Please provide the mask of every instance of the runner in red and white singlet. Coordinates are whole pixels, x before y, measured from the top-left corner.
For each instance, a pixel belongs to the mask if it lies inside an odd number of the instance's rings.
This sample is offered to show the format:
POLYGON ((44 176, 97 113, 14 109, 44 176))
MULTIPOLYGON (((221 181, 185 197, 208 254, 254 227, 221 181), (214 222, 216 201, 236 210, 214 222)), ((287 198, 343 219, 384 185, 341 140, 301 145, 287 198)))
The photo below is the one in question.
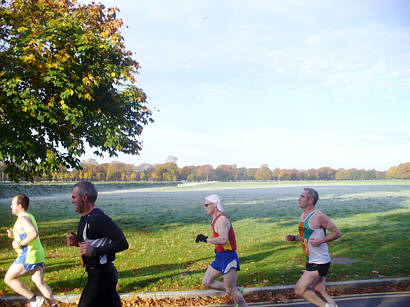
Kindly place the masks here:
POLYGON ((215 245, 215 259, 209 266, 204 276, 203 281, 204 287, 219 290, 225 291, 232 296, 237 306, 247 306, 241 291, 236 285, 237 273, 240 269, 239 259, 236 251, 237 247, 235 235, 233 227, 228 217, 222 213, 223 209, 222 203, 220 198, 216 193, 205 198, 205 207, 207 214, 213 218, 212 225, 211 224, 212 237, 207 237, 200 233, 196 238, 196 242, 203 242, 213 244, 215 245), (215 280, 222 275, 224 276, 223 282, 215 280))

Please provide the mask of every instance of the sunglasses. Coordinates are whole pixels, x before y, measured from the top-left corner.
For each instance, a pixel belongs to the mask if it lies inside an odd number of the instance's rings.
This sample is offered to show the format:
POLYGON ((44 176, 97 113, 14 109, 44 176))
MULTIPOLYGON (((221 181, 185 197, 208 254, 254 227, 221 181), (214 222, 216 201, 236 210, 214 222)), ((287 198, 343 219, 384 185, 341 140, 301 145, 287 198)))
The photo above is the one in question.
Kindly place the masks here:
POLYGON ((213 204, 211 203, 205 203, 204 206, 207 207, 213 204))

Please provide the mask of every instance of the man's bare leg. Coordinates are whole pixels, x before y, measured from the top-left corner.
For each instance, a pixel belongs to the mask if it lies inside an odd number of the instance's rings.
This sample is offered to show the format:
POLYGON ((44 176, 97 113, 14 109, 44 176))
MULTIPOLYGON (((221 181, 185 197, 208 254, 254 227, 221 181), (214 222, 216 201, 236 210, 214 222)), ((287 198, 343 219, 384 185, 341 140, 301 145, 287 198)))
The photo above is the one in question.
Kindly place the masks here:
POLYGON ((40 267, 38 269, 34 271, 30 271, 32 281, 36 286, 44 297, 48 302, 50 306, 52 306, 56 305, 56 302, 54 297, 50 288, 45 282, 43 276, 43 269, 44 268, 40 267))
POLYGON ((209 265, 205 274, 203 278, 202 283, 204 287, 217 290, 226 291, 225 285, 221 282, 216 280, 216 278, 220 277, 222 275, 220 271, 216 270, 210 265, 209 265))
POLYGON ((23 282, 17 279, 19 277, 29 272, 24 268, 23 264, 17 264, 13 263, 9 268, 4 278, 5 283, 9 286, 12 290, 28 299, 32 299, 35 295, 23 282))
POLYGON ((295 293, 296 295, 305 299, 311 303, 317 305, 315 306, 324 307, 326 306, 326 302, 325 302, 317 295, 315 291, 309 289, 309 287, 313 284, 317 283, 320 278, 321 278, 318 271, 305 271, 300 278, 297 283, 295 289, 295 293))
POLYGON ((228 273, 224 274, 224 283, 226 290, 227 293, 231 295, 236 303, 237 304, 241 307, 246 307, 248 306, 242 294, 238 289, 236 283, 237 285, 237 272, 235 268, 232 268, 228 273))
POLYGON ((312 285, 314 291, 322 296, 329 304, 333 304, 336 307, 337 307, 337 305, 335 301, 332 298, 326 291, 325 285, 326 281, 326 278, 321 276, 320 277, 320 278, 316 283, 312 285))

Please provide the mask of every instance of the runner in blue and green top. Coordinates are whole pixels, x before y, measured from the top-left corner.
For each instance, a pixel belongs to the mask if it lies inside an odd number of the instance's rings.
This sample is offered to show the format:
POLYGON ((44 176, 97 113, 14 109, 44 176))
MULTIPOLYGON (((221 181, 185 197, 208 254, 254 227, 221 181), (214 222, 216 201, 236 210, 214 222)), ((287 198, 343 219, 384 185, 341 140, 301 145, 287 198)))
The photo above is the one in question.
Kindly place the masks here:
POLYGON ((303 249, 307 259, 306 270, 300 278, 296 285, 295 290, 296 295, 304 298, 316 306, 325 307, 332 307, 337 306, 333 299, 329 296, 325 289, 326 276, 330 265, 331 260, 326 242, 333 241, 341 236, 341 232, 328 216, 315 208, 315 204, 319 198, 317 191, 311 188, 305 188, 299 198, 299 206, 303 211, 300 219, 298 235, 293 235, 287 234, 286 241, 301 241, 303 249), (326 230, 329 230, 330 234, 326 235, 326 230))
POLYGON ((44 251, 39 238, 37 224, 33 215, 27 212, 29 205, 29 198, 24 194, 18 194, 12 198, 10 206, 12 213, 18 217, 12 229, 7 229, 8 236, 13 239, 12 246, 15 250, 17 254, 17 258, 9 268, 4 279, 6 284, 17 293, 27 298, 30 307, 42 306, 45 297, 50 306, 57 306, 51 290, 48 285, 44 282, 43 275, 44 255, 44 251), (17 278, 28 273, 31 275, 31 279, 44 297, 36 297, 34 293, 22 282, 17 278))

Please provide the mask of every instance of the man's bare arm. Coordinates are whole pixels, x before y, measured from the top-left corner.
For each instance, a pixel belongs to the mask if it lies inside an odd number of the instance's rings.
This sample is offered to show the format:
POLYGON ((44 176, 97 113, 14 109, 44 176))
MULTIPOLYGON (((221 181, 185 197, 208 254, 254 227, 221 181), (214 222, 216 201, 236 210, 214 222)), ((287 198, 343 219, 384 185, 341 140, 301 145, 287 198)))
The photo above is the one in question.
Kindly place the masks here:
POLYGON ((300 241, 300 236, 299 234, 295 235, 287 234, 285 238, 286 238, 287 241, 300 241))
POLYGON ((326 229, 330 231, 330 234, 319 240, 316 238, 311 238, 310 241, 313 246, 317 246, 323 243, 329 242, 335 240, 340 237, 342 233, 338 228, 330 219, 326 214, 321 213, 319 217, 319 219, 320 227, 326 229))
POLYGON ((207 242, 212 244, 219 245, 223 245, 228 243, 228 234, 231 226, 230 222, 226 217, 222 216, 220 217, 219 217, 214 226, 215 227, 215 231, 218 233, 218 237, 208 237, 207 242))

